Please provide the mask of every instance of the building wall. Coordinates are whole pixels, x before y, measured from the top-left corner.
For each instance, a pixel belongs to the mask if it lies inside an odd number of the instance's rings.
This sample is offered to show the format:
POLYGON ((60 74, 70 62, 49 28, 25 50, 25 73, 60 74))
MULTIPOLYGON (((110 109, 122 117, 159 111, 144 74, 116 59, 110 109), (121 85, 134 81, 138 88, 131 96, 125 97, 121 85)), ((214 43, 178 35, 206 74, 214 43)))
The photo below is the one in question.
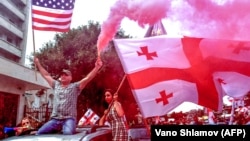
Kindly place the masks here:
POLYGON ((0 30, 0 41, 1 39, 0 46, 0 55, 3 57, 13 61, 19 64, 24 64, 25 59, 26 47, 28 29, 29 13, 30 6, 29 5, 29 0, 8 0, 4 1, 0 1, 0 30))
POLYGON ((0 3, 0 67, 1 65, 0 72, 0 93, 4 93, 4 95, 9 95, 18 96, 17 109, 17 114, 16 123, 20 122, 23 117, 24 108, 25 102, 25 97, 22 95, 28 90, 38 90, 44 88, 49 88, 49 87, 45 80, 41 77, 40 73, 36 72, 37 71, 31 69, 24 66, 25 62, 26 49, 29 19, 30 9, 31 0, 1 0, 0 3))

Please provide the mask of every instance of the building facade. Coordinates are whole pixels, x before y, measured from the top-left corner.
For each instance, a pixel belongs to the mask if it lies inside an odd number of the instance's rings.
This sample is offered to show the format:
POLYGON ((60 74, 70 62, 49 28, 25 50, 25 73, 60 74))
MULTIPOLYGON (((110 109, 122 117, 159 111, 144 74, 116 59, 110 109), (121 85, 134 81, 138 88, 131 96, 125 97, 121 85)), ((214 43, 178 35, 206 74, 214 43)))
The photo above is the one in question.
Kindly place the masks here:
POLYGON ((25 92, 32 90, 47 89, 50 87, 47 83, 38 72, 25 66, 26 46, 28 33, 29 27, 29 19, 31 0, 0 0, 0 113, 0 123, 12 122, 12 124, 16 124, 23 118, 25 99, 25 92))

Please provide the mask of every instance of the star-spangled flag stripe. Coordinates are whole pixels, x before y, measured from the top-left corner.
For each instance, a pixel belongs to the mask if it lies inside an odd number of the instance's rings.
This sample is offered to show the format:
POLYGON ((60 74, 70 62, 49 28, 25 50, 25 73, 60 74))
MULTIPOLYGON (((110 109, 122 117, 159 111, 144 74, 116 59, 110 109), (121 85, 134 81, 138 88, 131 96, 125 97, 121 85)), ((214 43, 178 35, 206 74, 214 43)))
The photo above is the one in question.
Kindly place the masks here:
POLYGON ((65 11, 67 10, 54 9, 41 7, 33 5, 32 8, 32 14, 36 16, 44 16, 48 18, 50 17, 59 18, 71 18, 71 17, 73 13, 73 9, 71 10, 69 10, 65 11))
POLYGON ((64 25, 69 26, 71 22, 72 21, 58 22, 53 22, 40 19, 34 18, 33 19, 33 24, 38 24, 36 25, 40 24, 40 26, 46 26, 49 22, 50 24, 55 26, 55 25, 59 26, 58 25, 66 26, 64 25))
POLYGON ((74 8, 74 4, 75 0, 32 0, 32 5, 37 5, 41 7, 50 8, 51 10, 55 9, 60 10, 72 10, 74 8))
MULTIPOLYGON (((169 38, 166 36, 156 36, 158 37, 153 37, 141 39, 119 39, 115 40, 115 45, 118 54, 123 66, 124 70, 128 77, 129 82, 135 97, 145 116, 151 116, 150 111, 146 112, 148 107, 152 108, 153 107, 152 103, 147 105, 142 106, 142 97, 146 101, 151 100, 143 96, 152 94, 153 91, 141 93, 137 90, 147 89, 153 85, 163 82, 167 82, 171 80, 184 80, 175 85, 183 85, 183 82, 189 82, 195 84, 198 96, 198 100, 192 102, 215 110, 222 110, 222 98, 223 94, 231 93, 232 89, 228 89, 232 82, 224 78, 223 75, 218 75, 217 72, 223 73, 235 71, 245 76, 250 76, 250 60, 248 56, 250 55, 249 48, 249 42, 224 40, 193 38, 183 38, 179 39, 173 38, 169 38), (229 81, 226 87, 222 87, 224 80, 229 81)), ((175 100, 173 98, 178 98, 174 92, 173 97, 169 99, 169 104, 158 109, 153 113, 157 113, 160 115, 164 115, 163 111, 167 112, 170 107, 174 107, 177 105, 171 105, 171 100, 175 100)), ((186 87, 183 93, 190 96, 194 95, 186 87)), ((162 90, 168 91, 171 87, 162 87, 162 90)), ((240 83, 241 79, 235 79, 236 83, 240 83)), ((159 96, 159 92, 155 91, 155 97, 159 96)), ((239 90, 238 93, 242 93, 239 90)))
POLYGON ((37 30, 48 31, 52 31, 65 32, 69 31, 71 22, 72 14, 73 14, 74 4, 75 0, 32 0, 32 25, 33 29, 37 30))
MULTIPOLYGON (((43 29, 48 28, 49 29, 50 28, 59 29, 58 26, 58 25, 49 24, 51 25, 49 27, 43 24, 37 23, 39 24, 35 24, 37 25, 37 29, 43 29)), ((65 31, 67 30, 64 29, 69 28, 67 27, 71 25, 69 24, 65 25, 60 25, 60 30, 63 31, 65 30, 65 31)))
POLYGON ((68 28, 66 29, 63 28, 63 29, 56 27, 36 27, 38 26, 32 28, 36 30, 47 31, 53 31, 62 32, 66 32, 70 30, 68 28))

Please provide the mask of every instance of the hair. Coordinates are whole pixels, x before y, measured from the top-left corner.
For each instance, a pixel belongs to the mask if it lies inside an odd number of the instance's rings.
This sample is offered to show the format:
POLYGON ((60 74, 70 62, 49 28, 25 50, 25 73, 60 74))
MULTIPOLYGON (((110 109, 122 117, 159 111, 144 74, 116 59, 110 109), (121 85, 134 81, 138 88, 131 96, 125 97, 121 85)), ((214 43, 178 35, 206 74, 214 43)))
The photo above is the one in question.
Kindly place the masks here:
POLYGON ((111 89, 109 88, 104 90, 104 95, 106 92, 110 92, 113 97, 114 93, 116 93, 111 89))
POLYGON ((30 121, 30 118, 29 117, 25 117, 20 121, 22 122, 27 119, 28 120, 30 121))
POLYGON ((20 123, 16 125, 18 126, 22 126, 23 121, 27 119, 27 121, 28 119, 31 125, 31 121, 29 117, 23 117, 20 123))
POLYGON ((110 92, 112 96, 114 95, 114 91, 112 89, 108 88, 104 90, 102 99, 103 105, 103 106, 105 109, 108 108, 108 104, 109 105, 105 100, 105 94, 106 92, 110 92))

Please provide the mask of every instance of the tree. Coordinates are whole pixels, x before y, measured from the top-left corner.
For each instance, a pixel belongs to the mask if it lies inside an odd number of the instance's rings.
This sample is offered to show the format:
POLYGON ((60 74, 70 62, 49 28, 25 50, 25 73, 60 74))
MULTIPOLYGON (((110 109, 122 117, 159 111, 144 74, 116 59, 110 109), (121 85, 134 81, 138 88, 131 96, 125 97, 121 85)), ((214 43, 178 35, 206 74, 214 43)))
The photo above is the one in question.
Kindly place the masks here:
MULTIPOLYGON (((58 78, 60 73, 62 69, 67 69, 71 70, 73 78, 73 82, 81 79, 87 75, 93 68, 97 57, 97 47, 96 45, 101 29, 100 23, 96 22, 89 21, 88 25, 80 26, 76 29, 72 29, 66 33, 59 33, 55 35, 54 39, 55 43, 49 42, 44 44, 42 48, 37 52, 29 57, 31 63, 34 55, 39 58, 42 65, 46 67, 47 71, 56 79, 58 78)), ((102 53, 101 58, 103 62, 103 66, 98 75, 92 81, 82 92, 78 99, 78 120, 83 114, 83 110, 87 108, 87 106, 91 107, 98 115, 102 115, 105 105, 103 105, 103 92, 105 88, 117 89, 124 75, 124 72, 120 61, 116 53, 112 40, 102 53)), ((121 88, 119 92, 121 101, 125 105, 130 104, 131 101, 135 102, 132 95, 127 81, 125 81, 121 88)), ((125 34, 122 29, 116 33, 115 38, 131 38, 131 36, 125 34)), ((31 67, 32 65, 34 69, 34 64, 32 62, 31 67)), ((125 113, 129 115, 131 113, 125 113)))

